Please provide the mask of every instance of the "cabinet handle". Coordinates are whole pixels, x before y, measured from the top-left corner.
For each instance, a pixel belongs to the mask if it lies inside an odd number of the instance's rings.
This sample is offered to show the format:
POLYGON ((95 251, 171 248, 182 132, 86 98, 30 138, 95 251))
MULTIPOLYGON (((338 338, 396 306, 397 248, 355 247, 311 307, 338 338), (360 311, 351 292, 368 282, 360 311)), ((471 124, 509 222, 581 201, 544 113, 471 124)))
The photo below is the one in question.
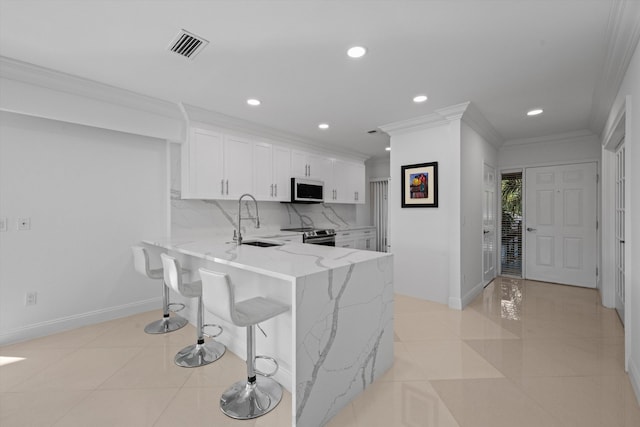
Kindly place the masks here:
POLYGON ((311 171, 310 173, 311 169, 310 170, 311 166, 312 165, 308 165, 308 169, 309 173, 308 171, 308 176, 311 176, 311 171))
POLYGON ((272 183, 270 186, 270 197, 273 197, 274 195, 274 186, 272 183))
POLYGON ((229 193, 229 181, 227 178, 226 183, 226 195, 230 194, 229 193))
POLYGON ((274 194, 276 198, 277 196, 277 184, 278 183, 274 184, 274 191, 275 189, 274 194))
POLYGON ((224 179, 222 179, 221 182, 221 195, 224 195, 224 179))

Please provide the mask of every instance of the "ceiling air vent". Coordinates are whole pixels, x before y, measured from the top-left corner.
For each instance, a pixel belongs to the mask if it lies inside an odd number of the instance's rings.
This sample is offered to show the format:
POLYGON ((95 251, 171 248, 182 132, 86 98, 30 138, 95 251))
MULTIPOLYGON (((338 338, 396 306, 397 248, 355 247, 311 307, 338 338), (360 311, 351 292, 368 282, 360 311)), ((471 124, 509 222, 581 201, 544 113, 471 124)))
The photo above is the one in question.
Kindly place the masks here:
POLYGON ((169 46, 169 50, 187 58, 192 59, 210 42, 183 29, 182 29, 170 44, 169 46))

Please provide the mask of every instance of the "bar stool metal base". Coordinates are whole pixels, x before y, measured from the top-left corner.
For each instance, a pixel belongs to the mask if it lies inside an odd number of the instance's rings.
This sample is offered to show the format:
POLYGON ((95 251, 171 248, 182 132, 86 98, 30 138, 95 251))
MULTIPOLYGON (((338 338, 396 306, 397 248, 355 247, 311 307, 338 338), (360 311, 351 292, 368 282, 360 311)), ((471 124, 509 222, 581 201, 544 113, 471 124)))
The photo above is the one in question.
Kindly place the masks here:
POLYGON ((220 401, 220 407, 223 413, 231 418, 243 420, 256 418, 269 412, 275 408, 281 400, 283 392, 281 386, 274 379, 257 376, 255 384, 247 381, 240 381, 235 383, 222 394, 220 401))
POLYGON ((162 334, 172 332, 176 330, 180 329, 185 326, 188 322, 186 319, 179 316, 175 316, 173 317, 165 317, 160 320, 155 321, 147 325, 143 330, 148 334, 162 334))
POLYGON ((226 348, 223 344, 215 341, 209 341, 211 342, 200 344, 195 344, 184 348, 177 353, 174 360, 176 365, 189 368, 202 366, 214 362, 224 355, 226 348))

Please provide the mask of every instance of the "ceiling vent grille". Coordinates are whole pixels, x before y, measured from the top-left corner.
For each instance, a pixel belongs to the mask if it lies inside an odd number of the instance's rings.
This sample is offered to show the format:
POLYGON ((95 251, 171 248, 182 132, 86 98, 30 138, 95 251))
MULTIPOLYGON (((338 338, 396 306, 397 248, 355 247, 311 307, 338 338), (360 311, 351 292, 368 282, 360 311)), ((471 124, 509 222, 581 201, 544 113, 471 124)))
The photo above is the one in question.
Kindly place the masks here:
POLYGON ((192 59, 210 42, 183 29, 182 29, 169 45, 169 50, 187 58, 192 59))

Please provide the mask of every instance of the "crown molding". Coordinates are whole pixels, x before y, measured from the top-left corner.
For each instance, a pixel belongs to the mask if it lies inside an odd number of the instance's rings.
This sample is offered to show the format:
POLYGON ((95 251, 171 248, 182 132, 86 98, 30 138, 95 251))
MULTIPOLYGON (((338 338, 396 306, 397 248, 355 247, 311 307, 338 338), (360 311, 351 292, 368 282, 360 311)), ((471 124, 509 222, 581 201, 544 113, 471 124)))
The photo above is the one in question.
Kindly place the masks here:
POLYGON ((628 96, 623 99, 623 105, 613 113, 607 123, 607 127, 603 131, 601 143, 604 148, 610 150, 615 150, 625 134, 626 112, 626 106, 629 101, 630 96, 628 96))
POLYGON ((0 56, 0 76, 9 79, 37 86, 122 106, 140 110, 174 119, 182 119, 178 106, 174 103, 143 95, 130 91, 98 82, 6 57, 0 56))
POLYGON ((587 138, 597 138, 597 135, 593 133, 590 129, 584 129, 582 130, 574 131, 551 135, 537 137, 518 139, 514 139, 506 141, 502 144, 502 148, 508 148, 519 147, 527 145, 536 144, 553 143, 572 142, 586 139, 587 138))
POLYGON ((355 151, 347 150, 343 147, 314 140, 309 139, 298 135, 260 124, 188 104, 182 104, 184 108, 184 120, 191 126, 197 126, 197 123, 206 124, 211 126, 241 133, 255 137, 271 140, 278 143, 282 143, 305 150, 314 151, 324 153, 331 155, 339 155, 351 158, 355 160, 364 161, 370 157, 355 151))
POLYGON ((504 141, 501 135, 497 132, 493 126, 473 103, 468 103, 468 105, 462 116, 462 121, 469 125, 473 129, 495 148, 499 149, 502 145, 504 141))
POLYGON ((602 133, 610 111, 614 103, 628 67, 640 39, 640 1, 634 0, 613 0, 611 6, 607 28, 606 58, 595 86, 589 124, 594 133, 598 134, 602 133))
POLYGON ((380 126, 377 128, 392 136, 415 131, 434 127, 450 123, 450 122, 461 118, 470 103, 463 103, 435 110, 433 113, 380 126))
POLYGON ((185 141, 189 126, 195 121, 209 124, 233 130, 262 138, 268 138, 295 146, 314 151, 342 155, 346 157, 363 161, 370 157, 361 153, 348 150, 341 147, 307 139, 300 136, 285 132, 249 121, 185 104, 181 102, 175 103, 160 99, 147 96, 113 86, 6 57, 0 56, 0 77, 24 83, 46 89, 78 96, 114 105, 133 109, 179 121, 182 125, 181 136, 181 142, 185 141))

